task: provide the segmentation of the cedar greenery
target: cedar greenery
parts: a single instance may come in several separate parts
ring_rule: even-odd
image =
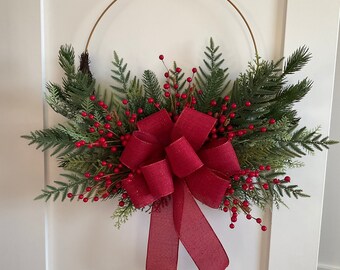
[[[320,135],[318,128],[311,130],[298,126],[299,119],[293,105],[298,102],[311,90],[312,82],[307,78],[294,84],[287,84],[287,76],[301,70],[308,62],[311,56],[306,47],[299,48],[287,59],[281,68],[284,58],[276,62],[262,60],[249,63],[248,69],[237,78],[231,85],[222,54],[212,40],[204,53],[203,66],[192,74],[193,81],[188,83],[184,74],[174,61],[173,69],[168,70],[168,77],[165,82],[169,89],[163,89],[155,74],[149,70],[144,71],[141,80],[131,74],[126,63],[114,51],[111,89],[101,90],[96,84],[89,69],[88,55],[82,55],[80,68],[76,70],[74,49],[70,46],[61,46],[59,53],[59,63],[64,72],[63,84],[48,83],[46,99],[51,108],[68,119],[66,124],[42,130],[35,131],[22,137],[43,150],[52,149],[51,155],[57,155],[59,166],[70,172],[60,175],[68,181],[55,181],[53,185],[47,185],[36,199],[66,199],[69,193],[75,194],[86,194],[86,197],[95,201],[99,199],[106,200],[119,196],[125,203],[113,213],[118,228],[136,210],[130,200],[124,196],[125,192],[119,182],[129,174],[128,168],[121,168],[119,158],[124,147],[124,142],[136,128],[135,122],[163,108],[170,112],[173,118],[177,117],[186,105],[218,118],[215,133],[217,137],[226,137],[231,139],[242,169],[249,169],[255,172],[262,164],[271,164],[271,171],[261,170],[253,183],[253,190],[243,189],[247,177],[242,175],[240,181],[232,181],[233,194],[224,198],[241,211],[249,213],[250,209],[233,203],[235,198],[240,201],[246,200],[262,208],[274,203],[277,207],[283,202],[283,196],[299,198],[308,196],[296,185],[290,184],[284,176],[286,168],[297,167],[304,165],[296,159],[315,151],[326,149],[336,142]],[[117,169],[115,173],[111,173],[113,168]],[[166,92],[170,93],[168,97],[164,96]],[[103,133],[109,140],[103,139]],[[71,200],[77,197],[70,196]],[[131,120],[134,113],[135,119]],[[107,129],[103,128],[106,123]]]

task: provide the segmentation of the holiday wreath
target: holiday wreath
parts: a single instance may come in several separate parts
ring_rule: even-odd
[[[244,213],[247,219],[256,221],[264,232],[267,228],[260,218],[253,217],[251,212],[254,205],[263,208],[267,206],[284,204],[283,197],[308,197],[297,185],[290,183],[291,179],[285,172],[287,168],[298,167],[303,164],[295,159],[327,147],[335,142],[319,134],[318,129],[309,130],[305,127],[298,127],[299,119],[293,105],[299,101],[311,90],[312,82],[307,78],[294,84],[287,85],[287,76],[300,70],[311,58],[306,47],[298,48],[283,64],[283,59],[276,62],[261,60],[257,54],[254,62],[249,63],[248,69],[233,82],[228,79],[228,69],[224,67],[224,60],[212,38],[204,53],[203,66],[193,68],[188,78],[175,62],[173,68],[168,68],[163,55],[158,56],[165,68],[164,77],[160,83],[152,71],[146,69],[141,79],[132,76],[124,60],[114,53],[112,76],[115,83],[110,90],[101,91],[90,71],[87,51],[82,54],[79,68],[76,67],[74,49],[70,46],[61,46],[59,53],[59,63],[65,73],[62,86],[52,82],[47,85],[46,101],[53,110],[69,119],[68,123],[35,132],[23,137],[44,150],[53,149],[52,155],[57,155],[60,166],[70,173],[61,174],[67,181],[55,181],[55,185],[47,185],[36,199],[81,200],[85,202],[119,198],[119,204],[113,215],[119,228],[136,209],[151,211],[151,218],[148,248],[147,269],[177,269],[178,240],[182,242],[199,269],[225,269],[230,262],[221,244],[196,203],[195,199],[211,207],[230,213],[230,229],[234,227],[240,213]]]

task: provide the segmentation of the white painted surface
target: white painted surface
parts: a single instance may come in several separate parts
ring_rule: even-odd
[[[340,270],[340,267],[332,266],[321,264],[320,263],[317,270]]]
[[[0,50],[0,149],[0,244],[0,269],[13,270],[27,269],[32,270],[44,270],[44,204],[33,201],[44,183],[43,155],[32,147],[27,147],[27,142],[19,137],[23,134],[27,134],[31,129],[42,129],[42,103],[41,80],[40,49],[40,19],[39,0],[27,1],[14,0],[10,1],[0,1],[0,31],[1,35]]]
[[[302,120],[302,124],[311,127],[320,124],[324,133],[328,133],[330,125],[330,116],[332,92],[334,84],[334,76],[338,28],[339,6],[339,1],[326,1],[328,2],[302,0],[298,1],[288,0],[285,51],[285,55],[291,53],[297,46],[305,44],[310,48],[313,58],[309,65],[299,74],[290,78],[294,81],[307,76],[314,81],[314,87],[310,94],[300,103],[298,107]],[[317,268],[323,196],[327,153],[324,152],[304,159],[306,166],[299,170],[293,170],[291,174],[293,181],[297,183],[304,188],[305,192],[311,195],[311,199],[302,199],[297,202],[289,201],[290,210],[284,209],[273,212],[271,247],[269,269],[274,270],[309,270]]]
[[[45,255],[44,251],[43,202],[33,202],[32,199],[43,185],[43,155],[17,138],[29,130],[42,128],[42,117],[39,24],[39,1],[17,1],[1,1],[1,30],[7,42],[1,42],[1,78],[0,121],[5,128],[1,129],[1,155],[0,220],[1,224],[0,269],[13,270],[22,269],[37,270],[44,269]],[[114,48],[126,60],[134,73],[140,75],[143,69],[151,68],[161,74],[162,67],[157,58],[162,52],[170,62],[177,59],[185,71],[198,65],[204,49],[211,35],[222,48],[233,78],[244,69],[252,54],[251,42],[244,26],[230,6],[223,1],[188,0],[184,1],[146,0],[142,1],[131,0],[118,2],[101,23],[90,47],[93,71],[101,85],[105,87],[111,83],[109,79],[112,54]],[[279,213],[274,213],[270,256],[268,260],[270,232],[263,234],[256,224],[241,219],[233,232],[228,229],[229,219],[219,211],[202,208],[231,258],[230,270],[263,270],[268,269],[272,270],[289,269],[293,270],[316,269],[326,153],[306,159],[306,167],[291,174],[312,198],[296,202],[288,200],[291,210],[282,209]],[[120,231],[116,230],[110,217],[117,202],[92,204],[48,202],[48,266],[47,270],[76,269],[90,270],[95,269],[144,269],[149,218],[147,214],[136,213]],[[315,81],[314,89],[307,99],[299,105],[305,124],[312,127],[317,123],[322,125],[324,131],[328,131],[335,53],[338,2],[330,0],[326,7],[316,1],[289,1],[285,52],[286,56],[303,43],[309,46],[314,56],[313,61],[298,77],[308,76]],[[61,71],[57,67],[57,52],[61,44],[72,43],[79,55],[82,51],[89,31],[96,17],[110,1],[71,0],[44,0],[45,10],[46,80],[60,81]],[[266,59],[277,59],[281,57],[285,0],[240,0],[235,2],[244,13],[254,31],[262,57]],[[51,159],[46,164],[48,182],[59,179],[55,160]],[[185,251],[181,249],[178,269],[196,269]],[[50,125],[65,120],[48,111],[47,117]],[[271,216],[267,213],[264,217],[269,226]]]
[[[330,149],[328,157],[325,190],[322,224],[319,262],[322,264],[332,265],[334,269],[340,269],[340,216],[338,212],[338,205],[340,205],[340,199],[339,195],[340,185],[338,178],[340,174],[339,160],[340,150],[340,146],[338,145]],[[340,52],[339,39],[338,42],[338,48],[335,87],[333,101],[330,137],[340,140],[340,123],[339,119],[340,111],[339,103],[340,105]]]

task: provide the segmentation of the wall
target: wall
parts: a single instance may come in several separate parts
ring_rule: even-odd
[[[319,264],[320,270],[340,270],[340,216],[338,213],[338,207],[340,204],[339,189],[340,191],[340,183],[338,179],[340,172],[339,162],[340,146],[338,145],[329,151],[328,157],[324,204],[323,211],[322,225],[321,238]],[[339,39],[338,41],[338,47],[335,85],[335,89],[333,98],[332,117],[332,121],[330,133],[330,137],[340,141],[340,119],[339,121],[340,109],[338,105],[340,102],[340,52]]]
[[[41,128],[43,122],[41,73],[40,20],[40,2],[34,0],[28,1],[13,0],[9,1],[0,1],[0,31],[1,35],[0,50],[0,170],[0,258],[0,269],[13,270],[25,269],[40,270],[45,269],[44,222],[44,205],[32,200],[44,184],[44,176],[43,155],[32,147],[27,148],[27,142],[19,137],[23,134],[27,134],[29,130]]]
[[[139,212],[118,232],[114,227],[110,216],[117,202],[95,204],[69,203],[48,203],[44,221],[44,202],[31,201],[44,184],[44,175],[48,183],[61,179],[54,159],[44,159],[42,154],[18,137],[33,129],[39,129],[65,120],[48,111],[43,111],[41,86],[50,80],[60,82],[61,72],[57,65],[57,51],[61,44],[72,43],[78,55],[82,52],[89,30],[97,16],[110,1],[72,0],[41,0],[43,18],[41,22],[39,1],[10,1],[0,1],[1,32],[5,42],[1,42],[1,77],[0,122],[3,127],[0,131],[1,138],[0,219],[1,228],[0,269],[13,270],[23,269],[36,270],[45,269],[45,259],[47,270],[74,269],[90,270],[95,269],[144,269],[148,222],[148,215]],[[246,66],[253,53],[249,37],[242,23],[233,10],[223,1],[189,0],[184,1],[144,0],[118,1],[117,5],[101,23],[91,44],[92,68],[102,86],[108,86],[113,48],[125,58],[133,72],[138,75],[146,68],[161,71],[158,55],[162,52],[169,61],[178,59],[180,65],[187,70],[196,65],[210,36],[221,46],[231,71],[231,78],[235,78]],[[323,180],[326,157],[325,153],[305,160],[307,167],[291,175],[313,196],[311,200],[290,201],[291,211],[283,209],[273,215],[273,229],[263,234],[256,225],[241,218],[234,231],[228,230],[229,218],[204,207],[203,210],[224,245],[231,259],[230,269],[272,270],[289,269],[310,270],[316,267],[323,192]],[[285,36],[285,55],[290,54],[296,47],[307,42],[314,56],[314,60],[300,76],[310,76],[316,83],[316,89],[307,100],[300,105],[300,111],[306,119],[304,123],[312,127],[316,123],[321,123],[326,133],[329,125],[329,112],[334,66],[335,38],[334,23],[338,10],[337,1],[331,1],[325,6],[316,1],[289,1],[286,33],[284,32],[285,22],[285,0],[234,0],[249,21],[258,42],[261,56],[266,59],[279,59],[282,55]],[[189,270],[195,268],[185,251],[181,248],[178,268]],[[263,216],[270,230],[271,215],[258,212],[258,216]],[[322,39],[314,33],[327,33]],[[42,35],[43,47],[39,45],[42,25]],[[292,82],[301,77],[292,77]],[[45,228],[46,246],[44,240]]]

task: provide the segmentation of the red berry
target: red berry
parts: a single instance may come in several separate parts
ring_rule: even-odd
[[[267,231],[267,227],[265,226],[261,226],[261,230],[263,231]]]
[[[76,142],[75,145],[76,148],[79,148],[83,145],[79,142]]]
[[[152,98],[148,98],[148,103],[150,104],[154,103],[154,99]]]
[[[216,106],[217,104],[216,100],[211,100],[210,105],[212,106]]]
[[[240,176],[236,175],[233,177],[234,181],[236,181],[240,180]]]
[[[79,194],[78,197],[78,198],[82,200],[84,197],[84,195],[83,194]]]
[[[237,222],[237,217],[231,217],[231,221],[233,222]]]
[[[182,99],[186,99],[187,98],[187,94],[183,93],[181,96]]]
[[[232,223],[229,225],[230,229],[234,229],[235,227],[236,226]]]
[[[252,177],[247,177],[245,181],[245,182],[249,184],[252,183]]]
[[[159,59],[163,61],[164,59],[164,55],[159,55]]]
[[[107,198],[109,195],[108,191],[107,193],[106,191],[102,196],[103,199]]]
[[[234,117],[235,119],[236,114],[234,113],[230,113],[229,118],[233,119]]]
[[[247,201],[243,201],[242,205],[245,207],[248,207],[249,206],[249,202]]]
[[[93,199],[95,202],[99,200],[99,197],[95,196]]]
[[[167,79],[169,76],[169,72],[165,72],[164,75]]]
[[[198,95],[202,95],[203,94],[203,90],[198,90],[197,94],[198,92]]]
[[[178,84],[174,84],[174,86],[173,86],[176,91],[179,87],[179,85]]]
[[[120,207],[123,207],[125,205],[124,201],[120,201],[119,204]]]
[[[231,108],[234,109],[238,108],[237,107],[237,104],[233,103],[232,105],[231,103]]]
[[[92,175],[88,172],[87,172],[83,175],[87,178],[90,178],[91,176]]]
[[[92,189],[92,187],[86,187],[86,192],[90,192]]]
[[[290,182],[291,180],[292,179],[288,176],[285,176],[284,181],[286,182]]]
[[[170,93],[168,92],[166,92],[164,93],[165,97],[169,98],[170,97]]]
[[[221,107],[222,112],[223,111],[226,111],[227,109],[227,107],[224,103]]]
[[[188,77],[187,80],[187,82],[190,82],[188,83],[192,82],[192,78],[190,77]]]
[[[99,122],[95,122],[94,125],[94,127],[98,128],[99,126],[100,128],[100,123]]]
[[[142,108],[138,108],[137,112],[138,114],[142,114],[144,112]]]
[[[90,114],[88,115],[89,119],[93,120],[94,119],[94,115]]]
[[[117,121],[116,125],[117,123],[117,126],[122,126],[122,122],[121,121]]]
[[[261,222],[262,224],[262,219],[260,218],[256,218],[256,222],[260,224]]]
[[[67,196],[68,198],[72,198],[73,196],[73,194],[72,193],[68,193]]]
[[[230,99],[230,97],[229,96],[225,96],[224,99],[225,101],[229,101]]]
[[[169,89],[170,88],[170,84],[167,83],[163,85],[164,90],[165,89]]]
[[[247,127],[251,130],[255,129],[254,128],[254,125],[252,124],[251,124]]]
[[[177,73],[180,73],[181,72],[181,68],[177,67],[176,70]]]
[[[268,190],[269,188],[269,187],[268,183],[265,183],[262,185],[265,190]]]
[[[87,113],[83,111],[81,114],[84,118],[85,117],[87,116]]]
[[[246,217],[248,220],[252,219],[252,218],[251,214],[247,214]]]
[[[279,184],[280,182],[280,180],[276,178],[274,179],[273,180],[274,185],[275,184]]]
[[[112,126],[108,123],[107,122],[104,126],[105,129],[110,129],[111,127]]]
[[[232,212],[235,213],[237,212],[237,209],[234,205],[231,209]]]
[[[245,104],[246,107],[250,107],[251,106],[251,102],[250,101],[246,101]]]
[[[192,68],[192,72],[195,73],[197,72],[197,68]]]
[[[248,185],[247,184],[243,184],[242,187],[243,190],[246,191],[249,189]]]
[[[265,127],[261,127],[260,130],[262,132],[266,132],[267,130],[267,128]]]
[[[260,172],[261,171],[265,170],[265,166],[261,165],[259,167]]]
[[[230,204],[229,200],[225,200],[224,203],[225,206],[229,206]]]
[[[92,96],[91,94],[90,99],[92,101],[96,100],[96,98],[93,94]]]
[[[88,202],[89,199],[87,198],[83,198],[83,202],[86,202],[84,203]]]
[[[276,122],[276,120],[274,119],[270,119],[269,122],[269,124],[275,124]]]
[[[124,105],[128,104],[128,100],[127,99],[123,99],[122,102]]]
[[[271,166],[269,165],[268,165],[264,168],[268,171],[272,170],[271,169]]]
[[[223,210],[224,212],[228,212],[229,208],[228,210],[228,207],[224,207]]]

